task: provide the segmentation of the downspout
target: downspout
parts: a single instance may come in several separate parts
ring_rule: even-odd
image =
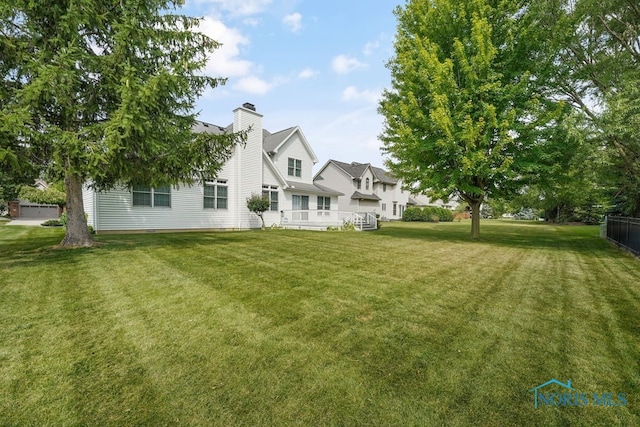
[[[94,213],[93,211],[94,223],[94,231],[97,233],[99,230],[99,201],[98,192],[95,190],[93,190],[93,203],[94,209],[93,207]]]

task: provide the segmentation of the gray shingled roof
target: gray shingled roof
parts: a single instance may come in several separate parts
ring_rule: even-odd
[[[309,193],[321,195],[334,196],[340,196],[344,195],[344,194],[320,185],[289,181],[285,181],[290,188],[283,189],[286,191],[299,191],[305,193]]]
[[[329,160],[334,164],[342,169],[349,175],[353,178],[360,178],[366,169],[367,167],[371,167],[374,177],[378,180],[383,183],[395,185],[398,181],[397,179],[392,177],[389,173],[383,169],[373,166],[369,163],[364,163],[366,164],[356,162],[346,163],[334,160]]]
[[[376,167],[372,166],[371,168],[372,168],[374,175],[380,182],[394,185],[398,183],[398,179],[393,177],[390,173],[381,168]]]
[[[292,132],[296,127],[291,127],[272,134],[268,130],[263,129],[262,133],[263,149],[268,153],[269,153],[276,149],[286,138],[290,136]],[[224,127],[196,120],[193,129],[196,132],[205,132],[218,134],[229,133],[233,132],[233,124]]]
[[[197,120],[196,120],[193,126],[193,131],[200,133],[207,133],[222,134],[226,132],[232,132],[232,125],[227,126],[226,128],[215,125]]]
[[[364,194],[357,191],[356,190],[351,197],[351,199],[358,200],[368,200],[377,201],[381,200],[381,198],[374,194]]]
[[[276,149],[286,138],[290,136],[291,132],[295,129],[295,127],[291,127],[272,134],[267,131],[263,131],[263,149],[268,153],[270,153]]]

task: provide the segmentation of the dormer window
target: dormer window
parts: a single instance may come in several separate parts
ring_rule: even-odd
[[[356,181],[357,189],[360,190],[361,188],[361,180],[359,179],[357,180]]]
[[[370,179],[368,178],[366,178],[365,183],[365,190],[369,190],[370,188]]]
[[[302,163],[301,159],[288,158],[288,175],[290,176],[301,177]]]

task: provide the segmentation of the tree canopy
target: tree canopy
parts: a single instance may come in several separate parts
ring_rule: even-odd
[[[579,126],[596,149],[604,154],[606,163],[595,178],[598,186],[611,189],[609,194],[614,212],[640,217],[640,145],[637,138],[640,133],[640,105],[638,101],[638,88],[640,84],[640,7],[637,2],[626,0],[612,0],[604,2],[597,0],[543,0],[531,3],[531,14],[541,32],[545,34],[552,48],[545,57],[539,58],[540,62],[546,62],[549,73],[544,77],[550,93],[571,103],[582,116],[586,125]]]
[[[29,0],[16,0],[0,4],[0,90],[3,120],[0,130],[0,162],[18,165],[26,159],[55,180],[64,179],[67,198],[68,227],[62,245],[91,245],[82,203],[82,184],[89,183],[101,191],[120,185],[149,185],[190,183],[202,176],[214,176],[230,156],[235,145],[244,140],[245,134],[194,134],[192,130],[195,117],[193,109],[196,99],[205,89],[223,84],[225,79],[201,75],[209,55],[219,44],[196,30],[200,20],[177,14],[181,0],[91,0],[34,2]]]
[[[567,111],[567,105],[546,97],[535,75],[535,54],[544,49],[538,33],[534,31],[530,18],[523,10],[523,2],[516,0],[495,1],[481,0],[412,0],[395,10],[398,22],[395,44],[395,55],[387,64],[391,72],[392,88],[384,91],[379,110],[386,120],[381,138],[384,145],[383,151],[389,155],[388,167],[415,191],[437,198],[459,197],[472,207],[472,237],[479,237],[480,204],[488,197],[513,194],[528,182],[544,175],[569,149],[564,139],[566,129],[560,125]]]

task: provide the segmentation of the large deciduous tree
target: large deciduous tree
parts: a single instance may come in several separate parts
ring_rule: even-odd
[[[212,135],[192,133],[194,100],[206,89],[224,83],[223,79],[203,76],[201,72],[210,53],[218,47],[218,43],[196,31],[199,20],[176,13],[183,0],[57,0],[43,1],[16,0],[0,3],[0,73],[3,123],[0,129],[0,161],[12,161],[17,165],[26,156],[54,179],[64,179],[67,198],[68,227],[62,245],[85,246],[93,244],[86,225],[82,199],[82,185],[88,182],[98,190],[106,190],[118,185],[146,184],[151,185],[189,183],[204,175],[215,175],[230,155],[235,144],[244,140],[245,134]]]
[[[523,1],[513,0],[496,1],[484,0],[409,0],[406,5],[395,10],[398,22],[394,56],[388,63],[392,79],[392,88],[384,91],[379,110],[386,120],[381,138],[384,145],[383,151],[389,155],[388,167],[415,191],[425,193],[435,198],[459,196],[472,208],[472,239],[479,236],[480,205],[489,196],[499,197],[513,192],[529,177],[542,174],[540,168],[553,163],[551,145],[557,151],[563,151],[555,128],[565,109],[562,104],[550,101],[539,91],[534,72],[535,56],[543,47],[532,28]],[[536,161],[545,155],[543,163]]]
[[[638,142],[640,131],[638,93],[640,82],[640,6],[636,0],[541,0],[533,4],[532,12],[541,30],[545,32],[556,49],[546,58],[551,72],[547,81],[549,90],[569,101],[585,118],[596,131],[596,143],[607,152],[610,162],[601,178],[604,184],[614,186],[613,199],[618,213],[640,216],[640,150]]]

